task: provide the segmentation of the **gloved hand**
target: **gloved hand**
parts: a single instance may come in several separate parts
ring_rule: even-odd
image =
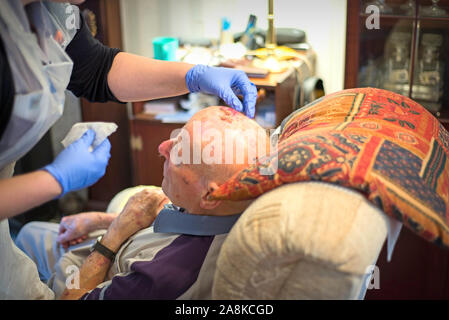
[[[71,144],[59,154],[53,162],[42,169],[49,172],[58,181],[62,188],[62,192],[60,197],[68,192],[78,190],[89,186],[95,183],[104,175],[110,156],[111,143],[106,138],[97,148],[90,152],[89,149],[95,137],[95,132],[89,129],[82,137]]]
[[[215,67],[211,67],[203,65],[195,65],[186,73],[186,83],[190,92],[202,92],[219,96],[222,99],[231,107],[240,112],[244,112],[248,117],[253,118],[255,113],[255,105],[257,98],[257,90],[254,84],[250,82],[244,71],[229,68]],[[243,105],[237,97],[237,93],[243,95]]]

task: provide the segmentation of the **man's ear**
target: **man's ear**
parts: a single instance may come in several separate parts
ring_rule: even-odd
[[[207,188],[203,194],[201,195],[200,206],[203,209],[211,210],[214,209],[220,205],[221,201],[222,200],[209,200],[208,197],[214,190],[218,189],[218,185],[214,182],[209,182]]]

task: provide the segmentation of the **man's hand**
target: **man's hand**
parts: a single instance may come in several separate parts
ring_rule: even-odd
[[[90,232],[101,229],[107,229],[111,223],[117,216],[117,214],[100,212],[87,212],[63,217],[60,223],[57,240],[66,250],[69,246],[77,244],[85,240]]]
[[[102,239],[102,243],[110,249],[116,252],[125,241],[134,234],[139,231],[150,226],[154,221],[158,214],[169,201],[167,197],[161,189],[144,189],[130,198],[121,213],[111,224],[107,232]]]
[[[122,244],[131,236],[138,231],[151,225],[159,212],[163,208],[164,204],[169,203],[169,199],[164,194],[161,189],[145,189],[130,198],[121,213],[114,220],[110,225],[108,230],[101,240],[102,244],[114,252],[117,252]],[[97,251],[93,251],[80,268],[80,289],[72,289],[66,288],[62,294],[61,299],[78,299],[83,296],[86,292],[95,288],[103,281],[112,262]]]

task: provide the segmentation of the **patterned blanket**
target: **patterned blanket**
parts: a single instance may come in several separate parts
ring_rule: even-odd
[[[296,111],[282,122],[277,152],[240,172],[211,194],[211,198],[216,199],[241,200],[254,198],[282,184],[303,181],[320,181],[333,183],[360,191],[373,203],[380,207],[385,213],[402,222],[406,226],[424,238],[440,246],[449,248],[449,134],[434,116],[423,107],[407,97],[385,90],[370,88],[344,90],[324,97]],[[260,175],[261,169],[273,171],[271,175]]]

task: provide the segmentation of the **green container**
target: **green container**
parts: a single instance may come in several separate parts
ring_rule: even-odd
[[[153,39],[154,58],[156,59],[170,61],[176,61],[176,53],[179,46],[179,42],[177,38],[165,37],[158,37]]]

